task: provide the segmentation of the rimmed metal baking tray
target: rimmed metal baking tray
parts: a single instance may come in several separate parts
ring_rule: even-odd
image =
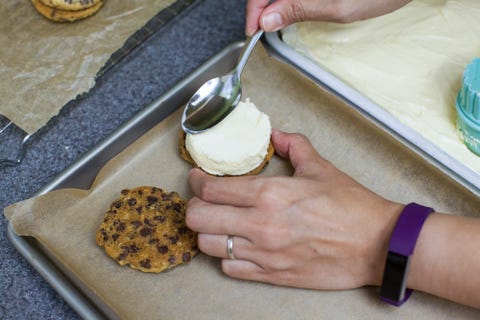
[[[480,175],[438,147],[429,140],[425,138],[412,128],[400,123],[398,119],[370,99],[341,80],[334,74],[326,70],[311,59],[303,55],[282,41],[280,32],[266,34],[264,43],[272,56],[286,63],[291,65],[318,84],[342,99],[361,114],[380,127],[387,133],[391,135],[404,144],[427,161],[465,187],[477,196],[480,196]]]
[[[227,47],[149,105],[94,148],[60,174],[50,183],[40,190],[36,195],[41,195],[56,189],[67,188],[75,188],[88,189],[98,172],[107,162],[149,130],[186,103],[199,86],[209,79],[229,71],[234,67],[244,42],[238,42]],[[270,33],[263,39],[264,45],[272,56],[295,67],[302,73],[344,100],[362,114],[404,143],[430,162],[474,192],[479,194],[480,183],[474,184],[468,179],[462,179],[452,170],[452,166],[439,161],[432,146],[427,140],[424,144],[399,124],[381,109],[373,108],[372,103],[360,94],[342,83],[332,75],[318,67],[315,63],[305,58],[283,43],[277,33]],[[77,279],[45,248],[33,238],[17,236],[10,224],[6,233],[15,247],[27,260],[51,285],[80,316],[87,319],[119,318],[116,314]]]
[[[119,128],[108,137],[57,176],[54,180],[39,191],[36,196],[44,194],[57,189],[68,188],[88,189],[99,171],[107,162],[145,133],[186,103],[200,85],[210,79],[233,69],[242,48],[243,42],[239,42],[230,45],[201,66],[190,75],[158,98]],[[52,286],[81,317],[87,319],[113,319],[118,318],[110,308],[101,302],[91,290],[87,288],[77,279],[40,243],[32,237],[17,236],[9,223],[7,233],[8,237],[15,247],[27,260]]]

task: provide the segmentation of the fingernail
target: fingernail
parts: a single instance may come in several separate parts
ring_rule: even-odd
[[[282,16],[278,13],[271,13],[262,17],[262,22],[263,28],[265,31],[272,32],[280,30],[283,26],[283,21]]]

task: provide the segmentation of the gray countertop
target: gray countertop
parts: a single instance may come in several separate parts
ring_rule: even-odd
[[[232,42],[244,39],[245,0],[199,0],[171,21],[117,64],[98,80],[94,88],[88,93],[67,104],[58,115],[52,119],[29,140],[24,158],[19,166],[0,168],[0,231],[0,319],[75,319],[79,317],[16,250],[7,238],[7,222],[3,215],[3,208],[13,203],[29,198],[82,155],[93,147],[123,123],[215,54]]]

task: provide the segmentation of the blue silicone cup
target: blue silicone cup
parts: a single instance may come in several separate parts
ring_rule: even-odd
[[[475,58],[466,68],[464,72],[461,88],[457,96],[456,102],[457,118],[457,129],[460,138],[467,147],[473,152],[478,155],[480,155],[480,58]]]

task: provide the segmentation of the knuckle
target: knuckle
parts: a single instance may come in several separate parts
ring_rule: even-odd
[[[215,184],[213,181],[209,180],[205,180],[205,182],[204,180],[200,186],[199,195],[199,196],[202,200],[207,201],[207,202],[212,200],[214,197],[216,193],[215,188]]]
[[[258,191],[257,198],[260,204],[270,209],[279,204],[284,197],[284,193],[285,191],[282,182],[279,180],[270,179],[258,187]]]
[[[292,138],[294,142],[299,143],[304,142],[308,140],[306,136],[304,134],[300,133],[292,133]]]
[[[209,245],[209,242],[207,238],[202,235],[204,234],[198,234],[197,241],[198,248],[203,252],[205,252]]]
[[[346,5],[344,1],[338,1],[333,4],[333,5],[329,7],[327,15],[328,16],[330,17],[332,21],[339,23],[349,23],[355,21],[354,12],[352,12],[352,10],[351,6],[347,4]]]
[[[294,22],[298,22],[306,20],[306,11],[301,1],[292,1],[289,9],[287,12],[287,16],[290,21]]]
[[[185,222],[188,227],[193,230],[197,230],[200,225],[201,221],[201,211],[203,210],[200,206],[193,204],[189,204],[191,203],[190,201],[186,211],[185,218]]]
[[[222,272],[228,276],[233,277],[237,276],[236,275],[234,270],[236,270],[230,266],[232,265],[225,260],[222,260],[221,265]]]

